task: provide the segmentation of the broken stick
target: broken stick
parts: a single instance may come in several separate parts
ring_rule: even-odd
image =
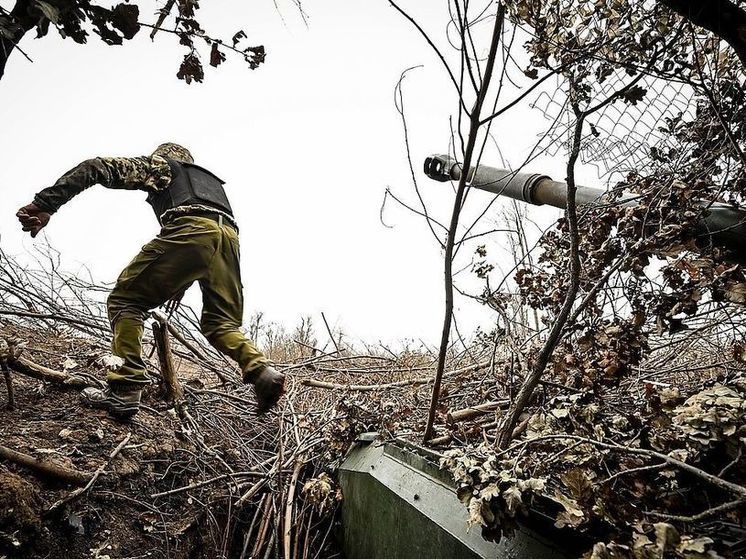
[[[7,392],[7,408],[11,410],[15,408],[14,398],[14,394],[12,380],[7,364],[3,361],[4,362],[0,362],[0,368],[2,369],[5,380]]]
[[[47,460],[40,460],[27,454],[13,450],[0,444],[0,459],[4,459],[33,470],[35,473],[69,483],[80,485],[86,484],[91,478],[90,474],[72,469],[66,467]]]
[[[5,338],[0,337],[0,367],[4,374],[7,391],[7,409],[14,409],[14,397],[12,379],[7,364],[7,360],[12,354],[11,346]]]
[[[156,319],[152,326],[154,338],[159,359],[164,391],[164,399],[171,401],[178,401],[184,398],[184,391],[178,380],[171,350],[168,323],[168,319],[160,313],[153,313],[152,316]]]
[[[21,357],[12,357],[8,359],[8,364],[10,368],[19,373],[41,380],[58,384],[62,384],[73,387],[85,388],[93,383],[81,377],[54,370],[36,363],[28,359]]]
[[[499,400],[465,408],[458,410],[450,411],[447,416],[447,423],[455,423],[472,419],[496,410],[502,407],[507,407],[509,404],[509,400]]]

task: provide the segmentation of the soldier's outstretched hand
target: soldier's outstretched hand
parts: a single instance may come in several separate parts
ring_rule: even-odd
[[[51,217],[51,214],[43,210],[33,203],[31,203],[19,209],[16,214],[22,226],[23,231],[29,231],[32,237],[36,237],[41,229],[47,225]]]

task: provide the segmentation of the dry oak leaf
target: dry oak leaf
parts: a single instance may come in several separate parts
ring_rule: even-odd
[[[548,497],[562,506],[564,510],[558,514],[555,524],[556,528],[563,528],[566,526],[573,528],[580,526],[586,519],[584,512],[580,508],[576,500],[568,498],[559,491],[555,491],[554,496]]]

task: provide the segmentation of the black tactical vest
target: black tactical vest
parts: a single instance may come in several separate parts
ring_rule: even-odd
[[[158,219],[165,211],[179,206],[192,205],[199,205],[208,206],[227,213],[232,216],[233,212],[223,187],[224,182],[209,171],[197,165],[189,163],[167,159],[172,174],[170,186],[162,191],[149,193],[146,201],[151,205]]]

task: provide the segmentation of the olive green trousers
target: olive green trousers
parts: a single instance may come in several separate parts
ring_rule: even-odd
[[[194,281],[198,281],[203,295],[201,326],[203,334],[214,347],[237,362],[246,377],[267,363],[267,359],[240,330],[243,314],[243,297],[239,261],[239,241],[237,231],[232,227],[205,217],[182,216],[165,225],[158,236],[143,247],[141,251],[121,273],[107,301],[108,312],[113,332],[112,352],[124,360],[122,368],[108,374],[107,381],[113,385],[140,386],[148,384],[141,350],[145,319],[150,310],[161,305],[190,286]]]

